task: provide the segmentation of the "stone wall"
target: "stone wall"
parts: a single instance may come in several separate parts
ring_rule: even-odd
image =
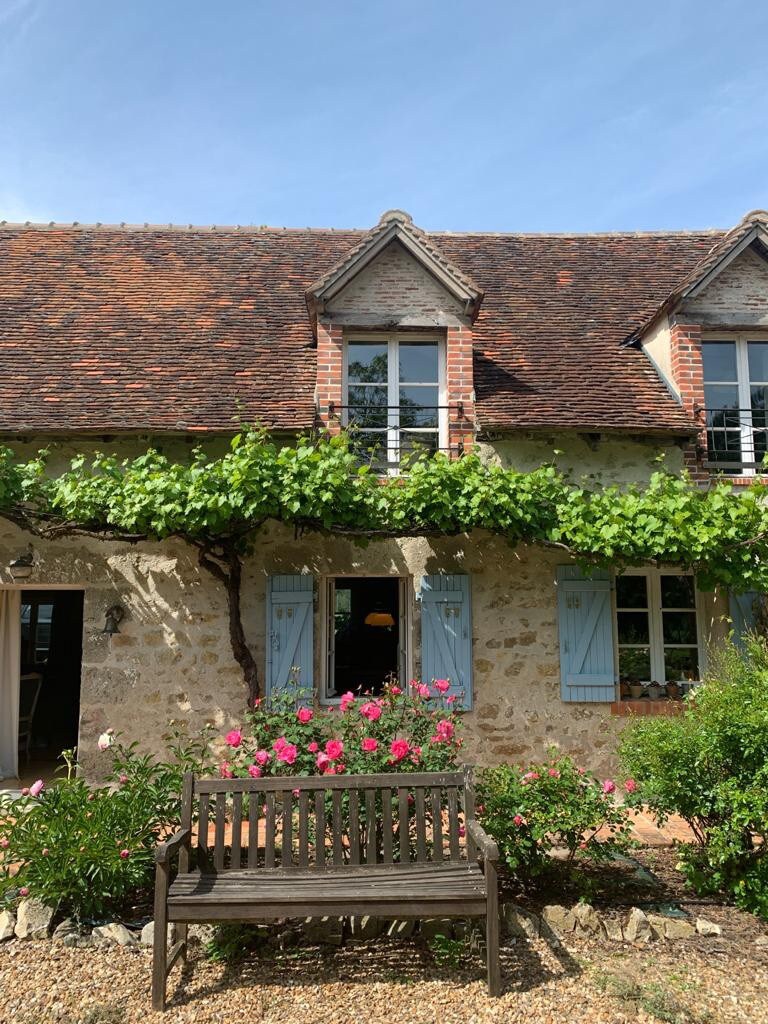
[[[265,660],[265,597],[268,574],[304,572],[315,576],[361,573],[406,576],[413,622],[414,672],[419,673],[419,606],[414,597],[422,574],[459,571],[471,573],[475,708],[467,716],[467,757],[481,763],[540,756],[554,743],[594,769],[607,772],[613,768],[615,739],[624,720],[611,717],[608,704],[564,704],[560,699],[554,567],[563,560],[557,553],[523,547],[513,550],[500,538],[482,534],[432,541],[420,538],[377,542],[363,549],[342,538],[310,536],[295,541],[292,531],[275,524],[263,530],[253,556],[245,565],[242,606],[246,632],[262,673]],[[181,542],[133,545],[74,540],[35,544],[37,564],[31,585],[80,585],[85,591],[80,741],[82,758],[89,775],[98,776],[104,762],[96,751],[96,738],[109,725],[156,752],[163,748],[162,736],[171,719],[186,721],[194,731],[207,721],[222,732],[240,720],[246,691],[229,646],[224,590],[198,566],[194,552]],[[0,532],[0,567],[26,546],[29,538],[7,525]],[[104,611],[117,600],[129,611],[116,636],[103,635]],[[320,680],[320,612],[315,602],[315,681]],[[10,582],[5,568],[2,583]]]
[[[698,320],[711,324],[719,320],[725,325],[738,321],[738,314],[745,314],[743,323],[753,322],[752,317],[768,315],[768,263],[749,247],[731,262],[697,297],[685,301],[683,309],[686,318],[693,323]]]

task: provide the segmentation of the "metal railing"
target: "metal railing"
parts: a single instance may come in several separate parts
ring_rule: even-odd
[[[706,458],[704,464],[707,468],[738,475],[753,475],[764,467],[764,457],[768,451],[768,409],[727,407],[729,408],[704,408],[698,410],[706,433]]]

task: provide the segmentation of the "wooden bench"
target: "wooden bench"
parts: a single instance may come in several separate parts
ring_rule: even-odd
[[[189,922],[253,921],[326,916],[368,915],[391,919],[433,917],[486,917],[488,990],[492,996],[501,993],[497,870],[498,848],[475,819],[471,769],[459,772],[240,779],[200,779],[184,775],[180,831],[157,847],[152,994],[153,1009],[165,1009],[167,976],[179,958],[185,957]],[[168,925],[176,922],[178,941],[168,950]],[[178,852],[179,872],[171,882],[171,860]]]

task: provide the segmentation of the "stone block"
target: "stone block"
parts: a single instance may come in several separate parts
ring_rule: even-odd
[[[624,936],[622,924],[618,918],[606,917],[603,922],[607,939],[611,941],[616,941],[620,942],[624,940]]]
[[[578,903],[575,907],[573,911],[576,922],[576,930],[585,933],[596,936],[602,936],[605,930],[602,920],[592,905],[588,903]]]
[[[393,920],[389,925],[386,933],[388,938],[397,939],[405,939],[409,938],[414,934],[416,921],[409,919],[403,920]]]
[[[361,916],[353,916],[349,918],[349,924],[351,937],[358,940],[366,940],[376,938],[381,935],[386,924],[379,918],[368,915]]]
[[[17,909],[17,919],[15,927],[15,935],[21,939],[38,939],[47,938],[53,916],[53,910],[34,898],[22,900]]]
[[[630,912],[628,919],[624,927],[624,935],[626,940],[633,942],[647,942],[651,940],[653,934],[649,920],[646,914],[639,908],[633,907]]]
[[[665,938],[671,940],[687,939],[693,937],[696,933],[695,927],[690,921],[680,918],[666,918],[664,932]]]
[[[575,929],[576,925],[576,918],[573,911],[561,905],[548,905],[543,908],[542,915],[543,922],[555,933],[559,935],[572,933]]]
[[[118,922],[111,922],[105,925],[95,927],[92,931],[92,937],[94,941],[99,944],[109,945],[130,946],[137,944],[135,935],[131,932],[122,924]]]
[[[722,934],[722,930],[720,926],[702,917],[697,917],[696,922],[696,931],[699,935],[707,937],[717,937]]]
[[[521,937],[530,939],[537,938],[540,932],[540,919],[522,908],[514,904],[506,904],[503,909],[503,924],[507,935],[514,937]]]
[[[315,918],[308,918],[304,923],[303,930],[306,941],[311,944],[324,945],[341,945],[343,940],[343,931],[344,919],[324,916]]]
[[[154,942],[154,921],[150,921],[142,928],[139,939],[140,944],[144,946],[152,946]],[[170,923],[167,932],[168,937],[167,940],[169,946],[173,944],[176,940],[176,923]]]
[[[430,941],[434,940],[438,936],[442,936],[449,939],[453,937],[453,921],[449,918],[424,918],[420,924],[420,934]]]
[[[8,940],[14,937],[16,924],[16,916],[11,910],[7,910],[0,913],[0,941]]]

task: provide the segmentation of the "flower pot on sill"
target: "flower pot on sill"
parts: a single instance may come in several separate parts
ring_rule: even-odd
[[[629,686],[630,695],[631,699],[637,700],[641,698],[644,690],[644,685],[637,683],[631,683]]]
[[[680,696],[680,685],[676,682],[667,682],[666,689],[667,695],[670,699],[674,700],[678,700]]]
[[[657,701],[660,696],[662,691],[662,687],[657,683],[651,683],[647,689],[649,699],[653,701]]]

